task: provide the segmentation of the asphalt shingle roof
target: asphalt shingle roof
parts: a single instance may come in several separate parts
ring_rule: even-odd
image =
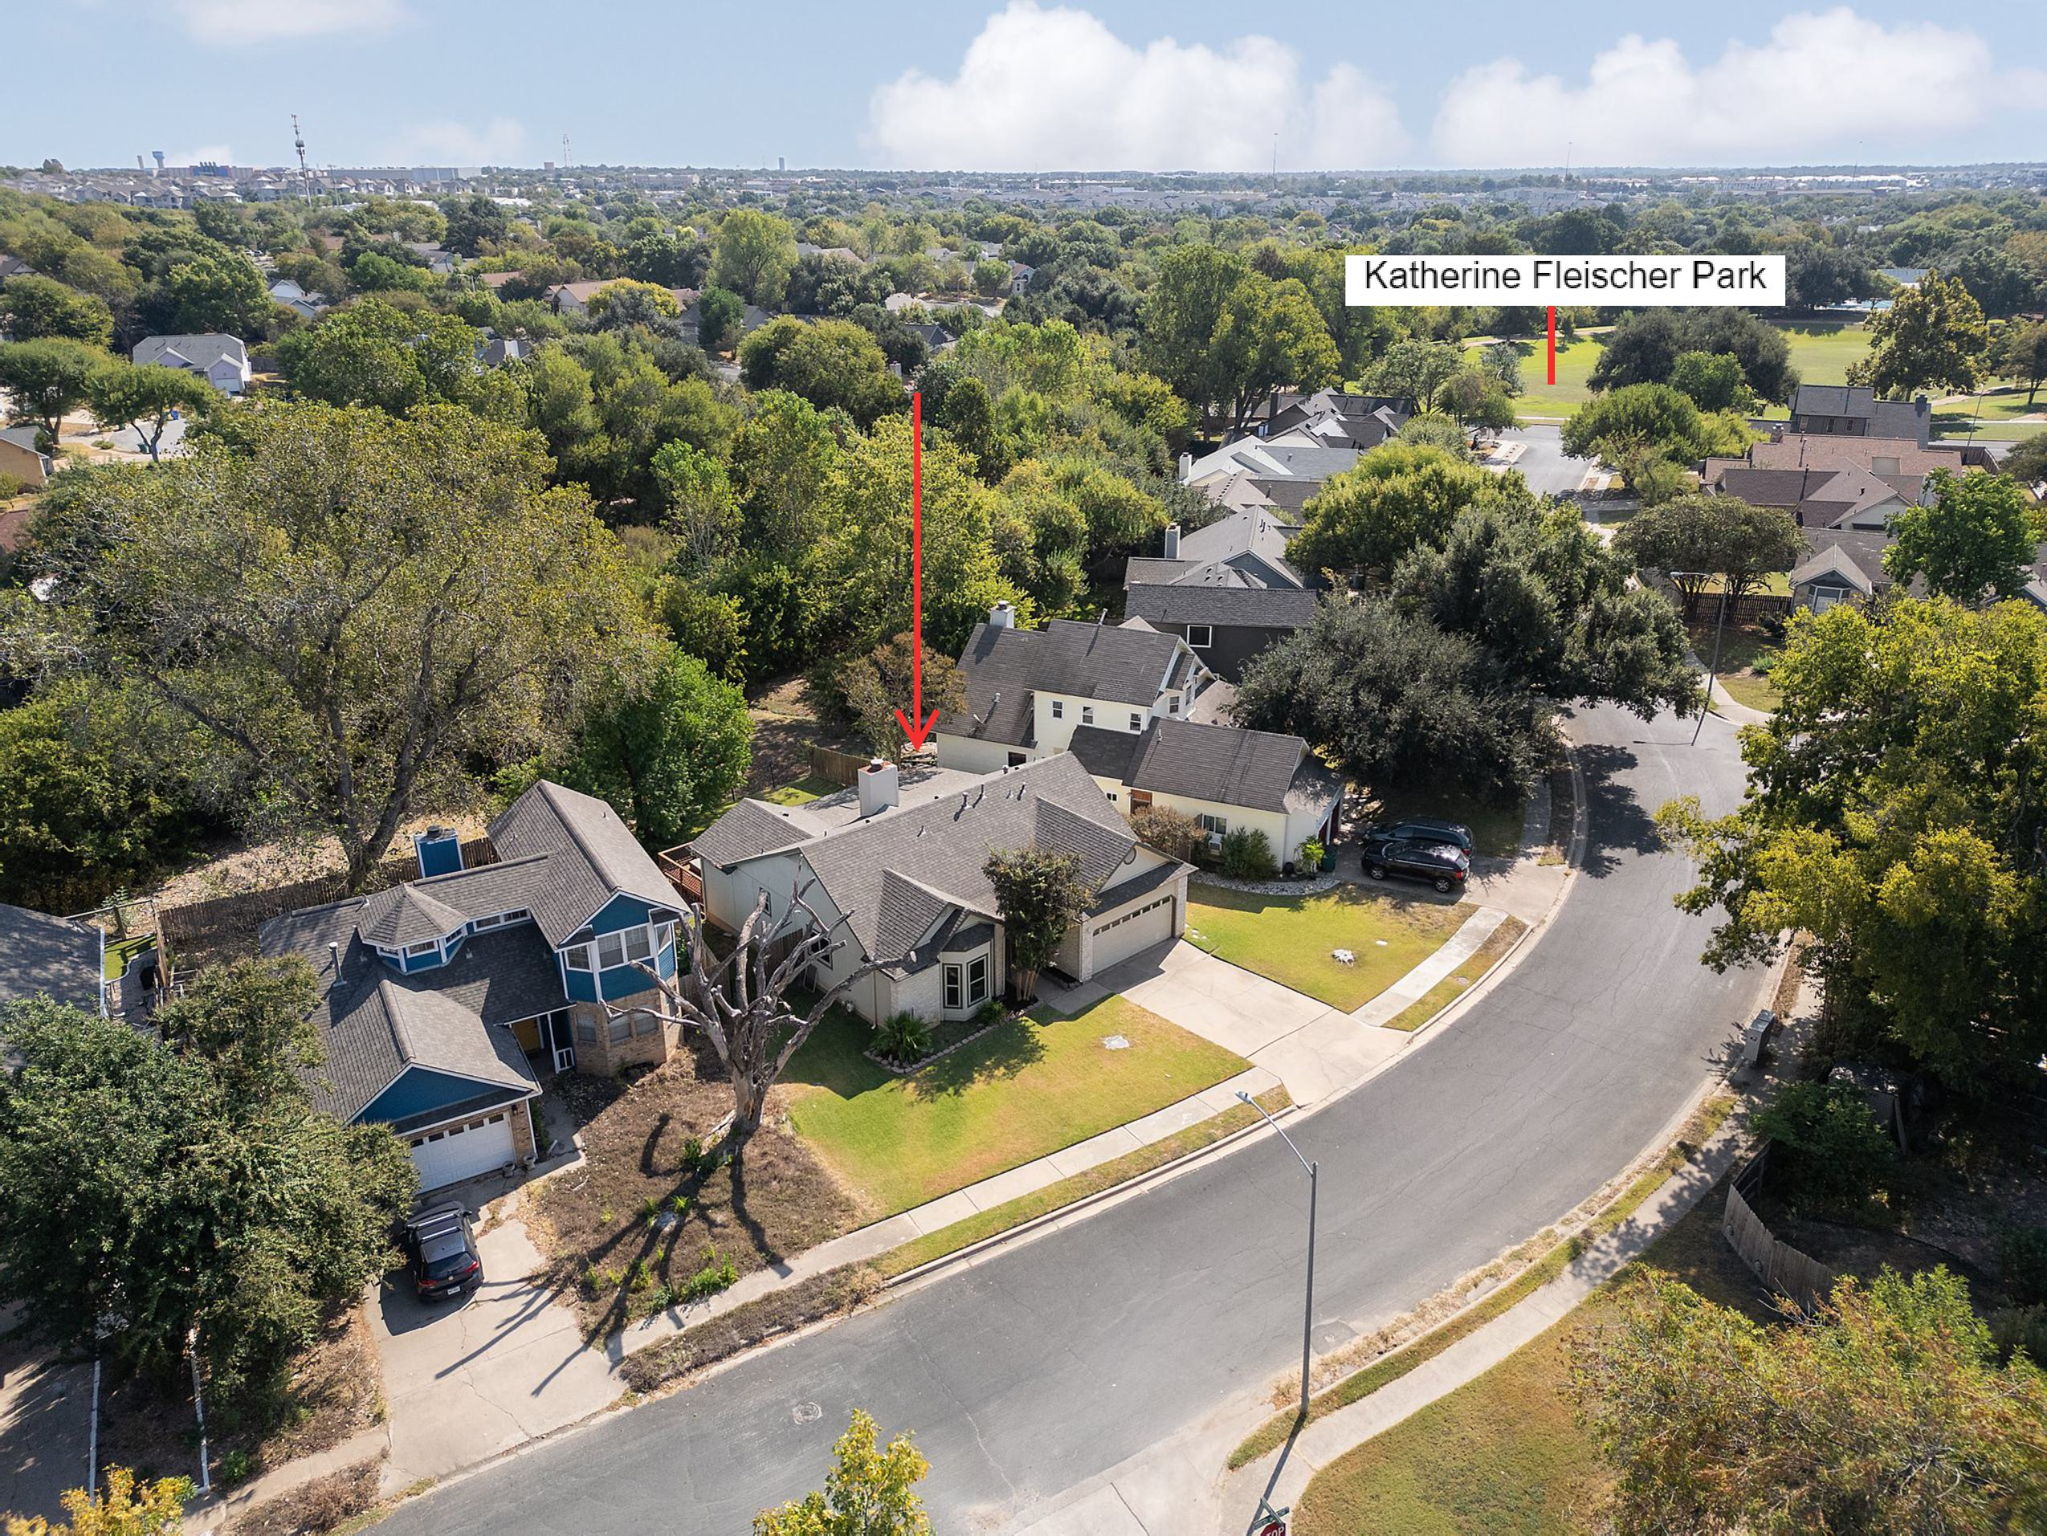
[[[573,936],[617,893],[631,894],[654,906],[674,908],[679,900],[674,890],[609,803],[542,779],[520,796],[489,828],[493,843],[507,861],[545,854],[548,864],[526,904],[549,944],[558,948]]]
[[[1102,739],[1116,734],[1085,726],[1075,732],[1071,749],[1093,773],[1116,778],[1134,788],[1223,804],[1280,812],[1323,804],[1339,790],[1335,779],[1316,763],[1299,737],[1158,718],[1139,736],[1127,738],[1139,744],[1126,761],[1119,745]]]
[[[857,822],[801,848],[803,858],[869,957],[894,961],[922,931],[903,937],[920,912],[930,910],[912,889],[984,915],[995,915],[997,901],[983,869],[991,852],[1029,846],[1075,854],[1085,881],[1099,887],[1126,862],[1137,841],[1076,757],[1064,753],[987,777],[978,789]]]
[[[364,901],[358,898],[283,915],[261,926],[258,945],[265,956],[299,955],[311,965],[321,992],[312,1016],[325,1046],[326,1060],[311,1086],[315,1105],[347,1121],[362,1113],[407,1067],[420,1066],[522,1093],[538,1086],[511,1032],[499,1026],[567,1007],[554,954],[538,932],[526,924],[469,937],[450,961],[433,969],[402,976],[363,942],[356,931]]]
[[[736,803],[691,843],[694,851],[716,866],[728,868],[736,863],[803,842],[815,835],[792,817],[751,799]]]
[[[42,995],[95,1012],[99,1006],[101,970],[101,935],[92,926],[0,902],[0,1006]]]
[[[960,658],[973,722],[959,734],[1029,746],[1032,728],[1031,692],[1038,691],[1151,707],[1172,679],[1188,666],[1184,645],[1177,637],[1150,630],[1055,620],[1044,630],[1033,631],[983,624],[975,628]]]
[[[1317,605],[1317,595],[1305,589],[1231,586],[1135,584],[1126,590],[1125,613],[1156,625],[1196,623],[1215,626],[1298,629],[1312,623]]]

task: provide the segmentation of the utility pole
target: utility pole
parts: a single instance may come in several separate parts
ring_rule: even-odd
[[[1307,1159],[1271,1115],[1246,1092],[1240,1090],[1237,1094],[1239,1100],[1256,1111],[1279,1136],[1307,1172],[1309,1185],[1306,1281],[1302,1351],[1299,1419],[1305,1425],[1309,1410],[1311,1387],[1311,1364],[1317,1193],[1319,1165]]]

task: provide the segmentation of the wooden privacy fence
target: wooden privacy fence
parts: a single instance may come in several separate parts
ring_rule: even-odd
[[[810,770],[813,775],[841,787],[849,786],[855,783],[857,774],[871,759],[862,755],[838,751],[813,743],[809,748]]]
[[[344,876],[336,872],[286,884],[159,909],[159,928],[180,972],[255,953],[257,929],[274,916],[340,899],[344,893]],[[418,876],[417,857],[407,854],[385,859],[372,871],[363,891],[367,894]],[[462,842],[463,865],[468,868],[499,861],[488,836]]]
[[[1776,1237],[1754,1211],[1747,1198],[1759,1189],[1767,1173],[1770,1146],[1767,1142],[1733,1178],[1728,1191],[1722,1227],[1724,1237],[1756,1276],[1809,1314],[1831,1293],[1836,1277],[1831,1269]]]

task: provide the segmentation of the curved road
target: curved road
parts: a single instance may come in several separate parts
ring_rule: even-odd
[[[888,1433],[912,1428],[933,1469],[923,1490],[941,1532],[991,1530],[1265,1387],[1298,1363],[1302,1181],[1293,1159],[1260,1138],[1094,1216],[1051,1231],[807,1338],[760,1354],[694,1387],[538,1448],[401,1507],[380,1529],[389,1536],[745,1532],[755,1510],[817,1485],[852,1407],[868,1408]],[[1697,963],[1707,926],[1670,906],[1688,867],[1655,847],[1650,817],[1666,797],[1695,792],[1715,811],[1733,805],[1742,780],[1731,727],[1710,716],[1695,749],[1691,723],[1600,709],[1575,722],[1592,810],[1581,875],[1555,919],[1513,970],[1461,1018],[1392,1068],[1289,1127],[1322,1171],[1317,1313],[1320,1348],[1385,1320],[1568,1211],[1640,1152],[1687,1101],[1752,1002],[1759,976],[1715,976]]]

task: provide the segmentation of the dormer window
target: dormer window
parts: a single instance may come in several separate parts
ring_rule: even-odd
[[[1143,715],[1137,712],[1131,712],[1128,717],[1129,723],[1129,729],[1133,732],[1140,732],[1143,727]]]

